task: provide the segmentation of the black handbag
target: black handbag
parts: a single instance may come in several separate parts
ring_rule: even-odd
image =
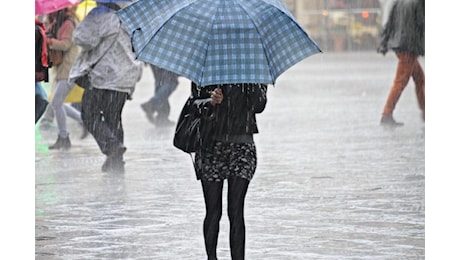
[[[89,78],[89,73],[87,74],[85,74],[75,79],[75,83],[79,86],[84,89],[86,89],[90,88],[91,84]]]
[[[173,145],[177,148],[187,153],[196,152],[199,146],[201,141],[200,132],[201,117],[199,113],[192,108],[193,104],[193,99],[189,98],[184,105],[180,114],[176,127],[173,141]]]

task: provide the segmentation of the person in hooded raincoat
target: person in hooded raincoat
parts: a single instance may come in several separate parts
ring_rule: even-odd
[[[96,141],[102,153],[107,157],[102,166],[102,172],[125,172],[123,156],[126,150],[124,143],[124,131],[122,123],[122,112],[126,101],[132,97],[136,83],[140,80],[142,72],[142,63],[136,60],[132,49],[130,36],[122,26],[116,12],[121,7],[115,3],[98,3],[74,30],[73,35],[73,40],[82,50],[70,72],[69,81],[73,82],[90,70],[89,77],[91,86],[85,90],[82,99],[82,118],[85,125]]]
[[[393,112],[402,93],[411,78],[414,79],[416,96],[423,121],[425,118],[425,77],[423,69],[418,61],[418,57],[425,55],[425,4],[424,0],[401,0],[394,2],[387,22],[382,33],[382,39],[377,51],[385,55],[389,49],[394,51],[398,59],[398,64],[394,81],[386,100],[381,118],[380,124],[384,126],[402,126],[403,122],[397,122],[393,116]]]

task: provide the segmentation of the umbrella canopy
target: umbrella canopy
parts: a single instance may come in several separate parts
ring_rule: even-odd
[[[97,6],[96,2],[93,0],[85,0],[81,2],[78,4],[75,12],[79,20],[82,21],[91,10]]]
[[[229,83],[259,83],[274,84],[277,77],[289,68],[303,59],[321,51],[317,45],[296,21],[281,0],[139,0],[117,12],[123,24],[131,34],[133,47],[138,59],[174,72],[188,78],[201,86]]]
[[[51,13],[67,7],[70,6],[78,4],[81,0],[35,0],[35,15],[42,15]]]
[[[81,2],[77,5],[76,14],[80,21],[94,8],[97,6],[97,3],[120,3],[122,2],[127,3],[133,1],[131,0],[81,0]]]

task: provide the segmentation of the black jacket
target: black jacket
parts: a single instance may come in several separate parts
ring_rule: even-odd
[[[387,22],[382,33],[381,43],[379,49],[384,50],[392,49],[395,51],[400,51],[409,52],[419,56],[419,55],[424,56],[425,52],[425,0],[405,0],[403,1],[396,1],[393,5]]]
[[[204,140],[210,141],[215,140],[233,142],[243,142],[252,141],[252,135],[258,132],[255,113],[260,113],[264,110],[267,100],[266,94],[267,90],[267,85],[263,84],[231,84],[213,85],[201,87],[192,82],[191,92],[195,107],[200,114],[206,119],[204,125]],[[210,92],[218,87],[222,89],[224,98],[221,104],[212,107],[210,100]]]

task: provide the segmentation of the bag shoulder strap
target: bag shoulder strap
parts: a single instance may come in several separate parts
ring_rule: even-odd
[[[114,45],[114,44],[117,40],[121,30],[121,21],[120,21],[118,30],[116,35],[111,43],[104,52],[96,61],[91,67],[94,68],[99,61],[103,58]]]

